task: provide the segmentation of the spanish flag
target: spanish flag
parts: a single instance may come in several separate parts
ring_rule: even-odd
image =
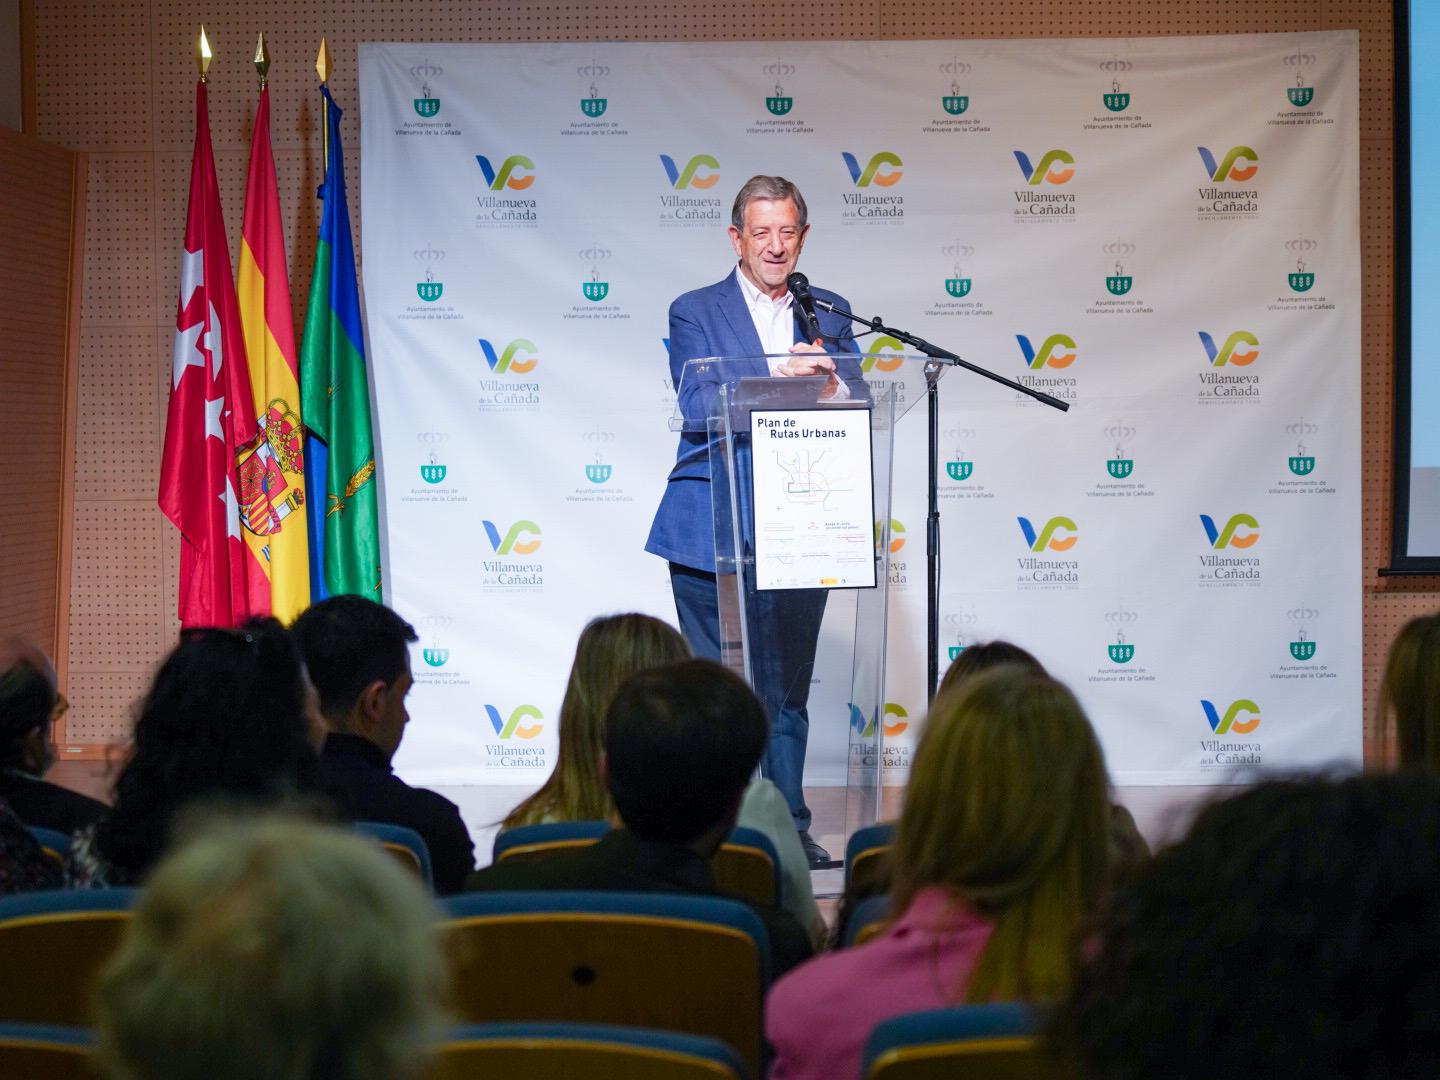
[[[245,201],[237,288],[259,437],[239,465],[241,522],[246,543],[268,575],[271,611],[288,624],[311,603],[303,450],[305,430],[302,421],[294,327],[275,168],[270,139],[268,88],[262,88],[255,119]]]

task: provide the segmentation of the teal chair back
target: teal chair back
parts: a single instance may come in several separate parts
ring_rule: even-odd
[[[709,896],[608,892],[468,893],[444,899],[446,951],[451,958],[455,1008],[463,1022],[548,1021],[634,1025],[719,1039],[737,1052],[752,1075],[760,1076],[762,1002],[769,980],[769,937],[754,910],[739,901]]]
[[[477,1077],[524,1077],[528,1080],[743,1080],[749,1075],[735,1050],[719,1040],[680,1033],[614,1025],[547,1023],[502,1023],[466,1027],[456,1030],[440,1049],[428,1080],[472,1080]]]
[[[0,1022],[0,1076],[17,1080],[99,1080],[100,1075],[94,1061],[94,1037],[90,1031],[77,1027]]]
[[[864,1080],[951,1080],[960,1076],[968,1080],[1052,1080],[1060,1074],[1038,1045],[1036,1016],[1029,1007],[1015,1002],[924,1011],[897,1016],[876,1026],[865,1045],[861,1075]]]
[[[61,831],[41,826],[33,826],[27,825],[26,828],[41,847],[43,853],[63,871],[70,847],[71,837]]]
[[[59,890],[19,894],[0,899],[0,953],[6,977],[0,979],[0,1019],[87,1028],[91,1023],[91,997],[96,975],[118,946],[138,891],[129,887],[92,890]]]
[[[498,863],[504,860],[528,861],[587,846],[604,836],[612,827],[609,822],[602,820],[539,823],[503,830],[496,835],[492,851],[492,861]]]
[[[888,889],[888,860],[895,834],[895,824],[887,821],[858,829],[847,840],[845,861],[844,894],[866,896]]]
[[[845,927],[841,943],[843,947],[863,944],[881,932],[889,918],[890,898],[887,893],[865,898],[855,906]]]
[[[723,890],[756,903],[778,907],[782,895],[778,853],[769,837],[755,829],[736,827],[711,862],[717,883]],[[507,860],[528,861],[582,848],[596,842],[613,827],[602,819],[534,824],[501,831],[495,838],[492,855],[495,863]]]
[[[358,821],[354,823],[356,831],[379,842],[386,851],[419,877],[428,888],[433,889],[433,870],[428,846],[419,833],[410,828],[388,823],[369,821]]]

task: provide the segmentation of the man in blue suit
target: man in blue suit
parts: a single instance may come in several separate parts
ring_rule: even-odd
[[[682,371],[687,360],[710,357],[753,357],[777,353],[769,361],[757,359],[746,375],[762,377],[828,376],[821,399],[844,399],[863,392],[863,379],[848,321],[832,313],[816,311],[822,337],[811,341],[786,281],[795,268],[809,228],[805,200],[794,184],[781,177],[759,175],[746,182],[735,199],[729,233],[739,263],[720,283],[683,294],[672,303],[669,314],[670,370],[687,420],[704,420],[713,395],[701,387],[682,386]],[[819,589],[757,593],[752,615],[771,627],[763,654],[752,656],[752,676],[771,718],[771,736],[760,768],[783,792],[812,866],[830,863],[829,855],[808,834],[812,816],[803,799],[802,780],[809,721],[806,705],[826,593]],[[645,549],[667,559],[681,628],[697,656],[720,660],[721,636],[716,585],[708,439],[703,431],[682,431],[675,461]],[[847,302],[836,294],[814,288],[814,296],[847,307]]]

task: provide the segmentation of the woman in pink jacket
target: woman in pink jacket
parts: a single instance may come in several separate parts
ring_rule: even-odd
[[[936,697],[916,753],[893,855],[892,920],[883,934],[863,945],[816,958],[777,981],[766,1003],[766,1035],[774,1050],[770,1080],[839,1080],[858,1076],[863,1045],[876,1023],[903,1013],[955,1004],[1006,1001],[1050,1002],[1062,998],[1070,988],[1085,928],[1105,892],[1109,876],[1107,780],[1101,750],[1081,707],[1067,688],[1046,675],[1005,665]]]

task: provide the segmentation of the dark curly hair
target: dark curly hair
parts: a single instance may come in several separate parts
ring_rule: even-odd
[[[95,842],[99,854],[127,880],[139,879],[165,850],[176,814],[199,801],[214,800],[234,804],[266,804],[318,792],[318,760],[307,738],[305,672],[292,635],[273,619],[254,620],[238,630],[188,630],[160,667],[137,713],[132,753],[116,781],[114,808],[97,827]]]
[[[1434,1076],[1440,1073],[1440,778],[1413,774],[1333,780],[1306,779],[1270,782],[1206,809],[1183,841],[1159,855],[1116,901],[1101,931],[1099,948],[1083,970],[1072,1000],[1054,1018],[1050,1034],[1055,1051],[1079,1065],[1079,1075],[1096,1080],[1304,1077],[1315,1080]]]

